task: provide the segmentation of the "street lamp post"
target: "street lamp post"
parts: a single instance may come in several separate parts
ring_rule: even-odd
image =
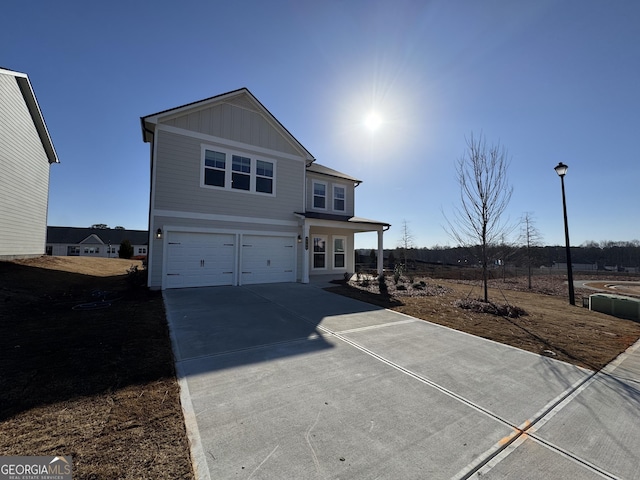
[[[563,206],[566,248],[567,270],[569,293],[569,301],[571,305],[575,305],[575,300],[571,256],[569,235],[567,215],[565,192],[564,181],[564,177],[567,171],[568,167],[567,165],[560,162],[554,169],[561,179],[562,194]]]

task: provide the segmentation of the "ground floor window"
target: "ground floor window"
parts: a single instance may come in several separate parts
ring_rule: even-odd
[[[326,252],[327,236],[313,236],[313,269],[326,269]]]
[[[333,267],[336,269],[342,269],[346,267],[346,237],[342,236],[333,236],[333,257],[334,263]]]

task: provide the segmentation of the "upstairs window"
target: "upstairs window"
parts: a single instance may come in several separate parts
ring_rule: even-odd
[[[218,147],[201,144],[201,172],[200,187],[228,190],[239,192],[271,196],[276,196],[277,160],[258,159],[247,154]]]
[[[313,185],[313,208],[320,209],[326,209],[326,191],[327,187],[325,183],[315,182],[314,180]]]
[[[333,187],[333,210],[338,211],[345,212],[345,206],[346,190],[344,186],[337,186],[337,185]]]
[[[225,187],[226,157],[225,153],[209,150],[205,150],[205,157],[204,180],[205,185],[208,185],[221,187]]]
[[[238,155],[232,155],[232,188],[249,191],[250,190],[251,170],[251,159],[247,157],[243,157]]]
[[[273,177],[274,167],[273,163],[261,160],[256,160],[256,192],[266,193],[271,194],[273,193]]]

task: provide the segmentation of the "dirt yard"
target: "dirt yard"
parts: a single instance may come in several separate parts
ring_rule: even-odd
[[[127,270],[140,261],[70,257],[42,257],[37,259],[0,263],[0,366],[0,455],[69,455],[73,457],[74,479],[119,479],[194,478],[180,403],[170,344],[161,295],[142,288],[129,288]]]
[[[411,283],[406,277],[399,284],[407,290],[398,290],[392,277],[387,277],[388,295],[380,295],[377,281],[370,281],[367,287],[354,280],[348,284],[329,288],[332,292],[356,298],[438,324],[594,370],[599,370],[640,338],[640,323],[594,312],[582,307],[582,298],[596,291],[585,289],[576,289],[576,306],[569,305],[565,276],[543,276],[533,277],[533,287],[530,291],[525,278],[490,281],[489,300],[496,304],[506,304],[522,308],[527,314],[514,319],[485,313],[478,313],[455,306],[456,300],[482,298],[483,294],[480,281],[466,281],[443,280],[416,276]],[[423,282],[422,289],[413,288]],[[585,280],[593,280],[589,277],[576,277]]]

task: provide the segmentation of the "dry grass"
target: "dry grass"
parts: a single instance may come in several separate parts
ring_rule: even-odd
[[[489,296],[491,302],[516,306],[528,313],[518,318],[510,318],[465,310],[455,306],[456,299],[482,298],[482,289],[478,281],[455,281],[416,277],[413,282],[423,281],[427,284],[426,294],[414,291],[409,295],[404,291],[397,292],[391,279],[387,280],[390,295],[380,295],[375,281],[365,288],[353,282],[346,286],[333,287],[328,290],[398,311],[408,315],[536,353],[548,356],[594,370],[599,370],[636,341],[640,336],[640,323],[613,317],[578,306],[569,306],[566,295],[566,284],[563,277],[534,277],[533,291],[529,291],[523,280],[492,281]],[[576,294],[577,302],[581,302],[581,297],[595,292],[577,289]],[[436,296],[428,293],[439,292]]]
[[[3,307],[0,322],[0,361],[3,371],[0,383],[0,455],[72,455],[74,462],[74,479],[93,479],[193,478],[168,333],[161,295],[144,289],[129,289],[125,280],[127,269],[138,261],[69,257],[43,257],[36,259],[0,263],[0,303]],[[117,299],[107,308],[92,310],[74,310],[73,305],[99,300],[91,294],[96,289],[112,291]]]

